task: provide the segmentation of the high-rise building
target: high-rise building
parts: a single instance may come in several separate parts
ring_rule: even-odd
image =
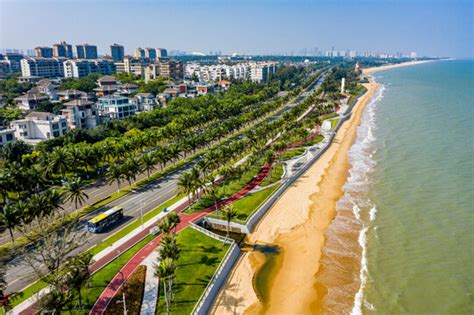
[[[158,48],[156,49],[157,55],[157,57],[167,57],[168,55],[168,53],[166,49],[164,48]]]
[[[157,57],[157,50],[154,48],[146,48],[144,49],[145,55],[145,57],[151,59],[156,59]]]
[[[410,58],[415,59],[417,58],[417,53],[415,52],[411,52],[410,54]]]
[[[52,78],[63,77],[64,75],[64,66],[63,64],[66,59],[63,57],[46,58],[40,57],[27,57],[21,60],[21,68],[22,76],[36,76]]]
[[[116,61],[123,61],[124,59],[124,46],[117,44],[114,43],[114,44],[110,46],[111,50],[111,55],[113,60]]]
[[[96,45],[84,44],[80,45],[76,45],[76,55],[77,59],[96,59],[98,58],[97,47]]]
[[[50,58],[53,57],[53,49],[50,47],[35,47],[35,56],[38,57]]]
[[[72,45],[68,44],[64,41],[59,42],[61,43],[55,44],[53,46],[53,53],[54,57],[63,57],[71,59],[73,58],[73,54]]]
[[[21,54],[17,53],[7,53],[3,56],[4,60],[3,61],[8,64],[9,70],[9,72],[20,72],[21,70],[21,66],[20,64],[21,60],[25,57]]]
[[[135,49],[134,56],[136,58],[145,58],[145,50],[143,48],[139,47]]]

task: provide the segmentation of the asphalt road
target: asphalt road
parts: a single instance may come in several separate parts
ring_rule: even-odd
[[[191,168],[194,163],[190,163],[183,166],[174,172],[140,189],[135,193],[130,193],[112,202],[106,206],[85,216],[81,221],[79,226],[81,227],[80,234],[84,231],[86,222],[98,214],[114,206],[122,206],[124,209],[125,220],[106,232],[97,234],[87,233],[85,235],[84,244],[74,251],[73,254],[85,251],[103,240],[123,227],[128,223],[136,219],[140,218],[141,208],[144,214],[154,209],[167,200],[175,196],[177,191],[177,181],[180,175]],[[8,284],[7,292],[16,292],[21,290],[37,279],[32,268],[25,265],[23,256],[18,256],[9,263],[8,269],[5,278]],[[88,203],[104,198],[117,190],[115,184],[109,186],[105,181],[100,181],[85,192],[89,195]],[[300,103],[314,91],[318,89],[325,76],[324,74],[317,82],[309,87],[309,92],[305,92],[294,102],[288,105],[283,111],[268,119],[267,122],[277,119],[289,110]],[[139,178],[145,177],[145,175],[141,175]]]

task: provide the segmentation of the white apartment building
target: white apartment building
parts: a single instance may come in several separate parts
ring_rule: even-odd
[[[35,144],[41,141],[61,136],[67,132],[68,128],[68,124],[66,118],[63,116],[53,114],[45,112],[30,112],[24,119],[11,121],[10,127],[15,130],[14,134],[16,139],[25,141],[26,143]]]
[[[66,118],[71,129],[82,128],[91,128],[96,127],[98,120],[98,113],[96,104],[93,102],[81,99],[77,99],[71,101],[64,104],[65,108],[61,110],[62,115]]]
[[[13,129],[3,128],[1,129],[0,130],[0,148],[7,144],[7,143],[14,142],[15,140],[15,136],[14,134],[15,130]]]
[[[251,64],[250,73],[250,80],[254,82],[259,82],[266,81],[269,77],[270,74],[275,73],[277,66],[277,64],[273,62],[267,62],[263,63],[253,63]]]
[[[64,63],[66,59],[62,57],[47,58],[39,57],[26,57],[20,61],[21,67],[22,76],[27,77],[34,76],[51,78],[64,77]]]
[[[147,64],[140,60],[129,58],[125,58],[123,61],[119,62],[115,62],[116,70],[116,72],[125,72],[130,74],[131,73],[138,76],[143,77],[144,77],[145,71]]]
[[[116,67],[114,62],[110,60],[102,59],[80,59],[76,60],[68,60],[64,62],[64,77],[69,78],[81,78],[86,76],[92,73],[99,73],[103,75],[110,75],[116,71]]]
[[[224,79],[249,80],[258,82],[265,81],[270,73],[274,73],[276,70],[276,63],[269,62],[263,63],[247,62],[245,63],[239,63],[230,65],[226,64],[202,65],[197,63],[191,63],[186,65],[185,76],[189,78],[196,76],[201,82],[218,81]]]
[[[107,95],[98,99],[97,105],[100,116],[104,116],[111,119],[122,119],[131,115],[135,114],[137,109],[135,103],[131,102],[129,98],[121,96],[113,95]]]

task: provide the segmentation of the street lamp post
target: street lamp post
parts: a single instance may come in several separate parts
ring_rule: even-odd
[[[144,227],[143,216],[143,202],[141,198],[140,201],[140,211],[141,223],[142,231]],[[138,191],[134,190],[131,191],[134,193],[138,193]]]

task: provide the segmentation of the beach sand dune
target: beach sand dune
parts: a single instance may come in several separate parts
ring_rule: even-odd
[[[365,107],[378,87],[376,83],[365,84],[369,91],[358,102],[350,119],[341,126],[332,145],[320,159],[283,194],[257,226],[254,232],[247,237],[250,244],[270,244],[277,245],[281,252],[276,258],[271,277],[267,281],[268,288],[264,304],[258,297],[253,284],[254,277],[265,261],[265,256],[258,252],[248,252],[242,255],[221,291],[213,306],[211,314],[256,314],[260,313],[273,314],[302,314],[321,313],[322,309],[321,303],[325,290],[316,284],[316,274],[318,270],[326,231],[336,214],[336,203],[342,194],[342,187],[345,182],[350,165],[347,159],[347,152],[352,144]]]

